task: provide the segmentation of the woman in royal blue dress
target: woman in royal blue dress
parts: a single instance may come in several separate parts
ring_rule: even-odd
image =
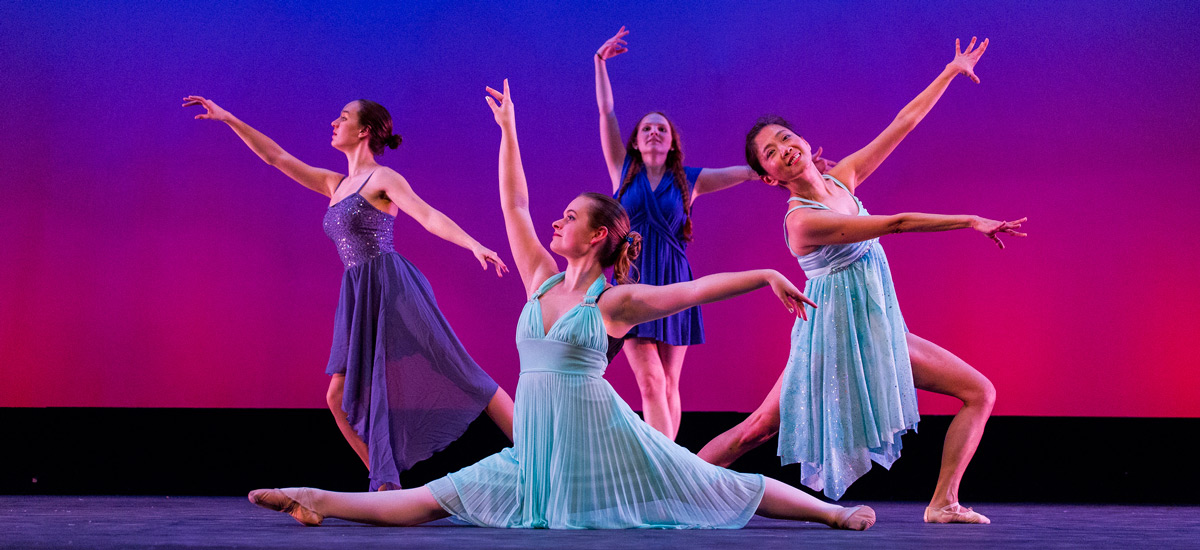
[[[614,194],[631,217],[634,230],[643,236],[642,252],[635,264],[638,283],[662,285],[693,280],[693,274],[685,252],[692,235],[691,207],[695,199],[702,195],[726,189],[759,176],[747,165],[722,168],[698,168],[685,166],[679,130],[665,115],[657,111],[643,115],[623,144],[614,109],[614,100],[606,61],[627,51],[625,37],[630,33],[623,26],[618,33],[604,43],[594,56],[596,95],[599,110],[600,140]],[[645,421],[672,439],[676,437],[681,419],[680,377],[687,346],[704,343],[704,334],[700,307],[692,307],[678,313],[634,326],[627,335],[623,347],[639,387]]]
[[[765,182],[790,192],[785,220],[785,242],[808,277],[805,292],[818,303],[810,322],[794,324],[791,353],[785,370],[762,405],[744,422],[713,440],[699,453],[706,461],[724,466],[779,433],[779,453],[784,463],[802,463],[802,483],[837,500],[853,481],[870,470],[872,460],[888,468],[900,455],[902,433],[915,429],[919,418],[914,387],[959,398],[964,404],[951,423],[946,436],[938,482],[923,520],[932,523],[989,523],[988,518],[958,504],[961,478],[977,447],[995,400],[995,389],[986,377],[954,354],[908,331],[902,318],[879,237],[894,233],[976,229],[1003,247],[998,234],[1026,236],[1017,230],[1025,220],[997,221],[978,217],[907,213],[886,216],[870,215],[856,195],[859,187],[932,108],[953,79],[962,73],[978,83],[973,68],[987,47],[987,39],[976,49],[974,38],[963,52],[956,43],[956,57],[924,91],[911,101],[876,139],[823,174],[813,165],[811,148],[787,122],[778,117],[762,117],[746,136],[746,158]]]
[[[347,104],[332,123],[332,146],[347,155],[347,174],[309,166],[286,152],[277,143],[212,102],[200,96],[187,96],[184,106],[202,106],[206,111],[195,118],[224,122],[263,160],[306,187],[331,199],[324,221],[325,232],[334,240],[345,268],[335,320],[331,354],[326,371],[331,379],[326,398],[340,431],[368,469],[371,490],[399,487],[399,474],[456,440],[484,410],[511,439],[512,399],[469,356],[442,315],[426,278],[393,248],[394,218],[403,211],[433,234],[469,250],[486,270],[493,263],[499,276],[508,269],[497,255],[467,234],[449,218],[423,201],[400,174],[375,162],[386,147],[397,148],[401,137],[392,133],[392,119],[384,106],[361,99]]]
[[[249,500],[264,507],[284,511],[306,525],[318,525],[326,516],[387,525],[414,525],[451,515],[478,526],[516,528],[739,528],[755,513],[770,517],[821,522],[836,528],[864,530],[874,522],[874,512],[867,506],[847,508],[823,502],[795,488],[757,474],[742,474],[706,463],[642,421],[603,378],[609,344],[636,324],[769,285],[790,310],[801,312],[808,299],[775,270],[710,275],[690,282],[661,286],[630,284],[608,285],[603,271],[611,266],[617,279],[626,284],[630,261],[636,258],[641,241],[620,204],[608,196],[588,192],[572,200],[554,227],[549,251],[542,245],[530,216],[528,191],[517,142],[513,103],[506,80],[503,93],[488,88],[487,100],[502,131],[500,150],[500,195],[510,247],[528,297],[516,329],[521,362],[514,421],[514,446],[420,488],[382,493],[339,493],[302,488],[253,491]],[[560,271],[552,252],[567,259],[566,271]]]

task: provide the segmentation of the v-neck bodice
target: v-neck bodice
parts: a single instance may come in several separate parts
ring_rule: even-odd
[[[531,297],[523,309],[516,331],[516,340],[521,359],[521,372],[558,372],[602,376],[608,362],[607,354],[609,341],[596,300],[605,287],[605,280],[602,275],[589,287],[582,301],[568,310],[555,320],[546,333],[540,298],[551,288],[564,280],[566,274],[558,273],[545,281]]]

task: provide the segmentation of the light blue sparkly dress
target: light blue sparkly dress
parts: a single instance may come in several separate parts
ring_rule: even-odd
[[[907,330],[898,305],[887,259],[877,239],[842,245],[824,245],[809,254],[796,257],[808,280],[804,292],[819,306],[814,310],[809,306],[807,323],[797,319],[792,331],[790,356],[786,366],[780,400],[779,456],[784,464],[801,463],[802,484],[837,500],[854,481],[870,470],[872,459],[888,469],[901,454],[901,434],[916,429],[919,417],[906,337]],[[788,201],[803,203],[788,210],[787,216],[800,208],[831,210],[819,202],[793,197]],[[869,215],[859,199],[854,196],[861,216]],[[825,178],[850,193],[840,181],[827,174]]]
[[[524,307],[516,329],[521,371],[516,393],[513,432],[514,446],[427,485],[441,506],[458,519],[480,526],[514,528],[740,528],[754,515],[765,489],[762,475],[741,474],[706,463],[644,423],[603,378],[608,337],[595,301],[606,285],[602,276],[591,285],[583,302],[570,309],[545,333],[540,297],[565,277],[560,272],[543,283]]]

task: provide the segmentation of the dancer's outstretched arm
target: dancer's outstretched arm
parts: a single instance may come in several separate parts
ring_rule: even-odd
[[[606,60],[627,51],[624,37],[629,33],[623,25],[618,33],[604,43],[593,57],[595,68],[596,94],[600,123],[600,140],[607,167],[613,186],[613,192],[616,193],[621,183],[620,177],[626,153],[622,141],[618,123],[614,110],[614,103],[610,80],[607,71]]]
[[[1005,248],[998,235],[1002,233],[1018,237],[1026,237],[1025,233],[1016,231],[1028,218],[1011,221],[998,221],[970,215],[946,215],[919,213],[903,213],[892,215],[871,215],[865,216],[849,215],[823,210],[813,210],[802,215],[795,214],[788,216],[785,222],[789,241],[797,254],[806,253],[797,248],[833,244],[845,244],[864,241],[888,234],[910,232],[937,232],[969,228],[977,230],[992,239],[1000,248]]]
[[[988,43],[987,38],[975,49],[976,38],[973,37],[965,52],[960,50],[960,41],[956,40],[956,56],[935,80],[900,112],[889,126],[876,138],[864,148],[848,156],[831,169],[829,173],[847,185],[852,192],[886,159],[895,148],[917,125],[938,101],[952,80],[960,74],[966,74],[973,82],[980,82],[972,69],[985,51]]]
[[[598,302],[605,319],[605,325],[611,335],[625,335],[634,325],[662,318],[694,306],[722,300],[768,286],[791,312],[807,320],[804,303],[816,308],[814,303],[777,271],[768,269],[749,271],[713,274],[690,281],[660,286],[636,284],[615,286],[606,292],[604,301]]]
[[[193,94],[183,98],[183,107],[197,105],[202,106],[207,112],[195,116],[196,119],[216,120],[226,123],[245,142],[247,146],[265,162],[306,187],[330,198],[342,178],[341,174],[328,170],[307,165],[289,154],[271,139],[242,121],[210,100]]]
[[[503,93],[489,87],[485,88],[490,97],[485,97],[502,132],[499,156],[499,171],[500,199],[510,246],[515,264],[530,297],[542,282],[558,271],[558,267],[550,253],[542,245],[536,234],[529,210],[529,196],[527,183],[521,160],[516,131],[514,107],[508,81],[504,79]]]
[[[381,185],[389,200],[395,204],[399,209],[419,223],[430,233],[471,251],[485,271],[490,263],[495,264],[497,275],[502,277],[508,268],[495,252],[484,246],[468,234],[457,224],[442,212],[431,206],[418,196],[404,177],[390,168],[381,168],[378,175],[373,176],[381,179]]]

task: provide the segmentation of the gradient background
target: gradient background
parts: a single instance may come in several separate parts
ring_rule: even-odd
[[[889,2],[719,3],[606,2],[513,7],[495,3],[365,3],[283,2],[248,5],[118,1],[110,3],[30,2],[0,6],[0,186],[0,407],[324,407],[324,374],[341,266],[319,223],[328,202],[260,162],[224,124],[191,119],[199,109],[181,109],[179,98],[192,92],[211,98],[310,164],[345,171],[344,157],[328,145],[331,121],[346,102],[364,96],[389,107],[405,143],[379,160],[403,173],[421,196],[509,260],[496,193],[498,131],[483,100],[483,87],[511,78],[536,222],[549,238],[550,224],[575,193],[610,188],[599,149],[591,54],[624,23],[632,51],[609,62],[619,118],[626,133],[647,110],[664,109],[680,126],[689,165],[712,167],[741,164],[744,132],[762,112],[783,114],[835,159],[864,145],[952,59],[954,38],[990,37],[991,46],[977,68],[982,86],[957,78],[936,108],[858,193],[873,214],[917,211],[1029,219],[1029,236],[1001,251],[973,231],[884,237],[909,328],[965,358],[993,380],[999,391],[997,415],[1199,416],[1200,256],[1196,245],[1200,171],[1200,12],[1192,2],[929,2],[902,8]],[[690,350],[681,387],[685,410],[752,410],[785,365],[791,319],[770,293],[761,292],[705,308],[709,343]],[[482,274],[471,255],[400,219],[396,247],[426,273],[450,322],[474,357],[511,393],[518,378],[513,326],[525,298],[518,278]],[[783,195],[752,182],[697,201],[691,258],[696,274],[771,266],[804,281],[782,242]],[[623,356],[610,367],[608,379],[636,408],[640,400]],[[953,401],[922,393],[922,413],[953,413]]]

